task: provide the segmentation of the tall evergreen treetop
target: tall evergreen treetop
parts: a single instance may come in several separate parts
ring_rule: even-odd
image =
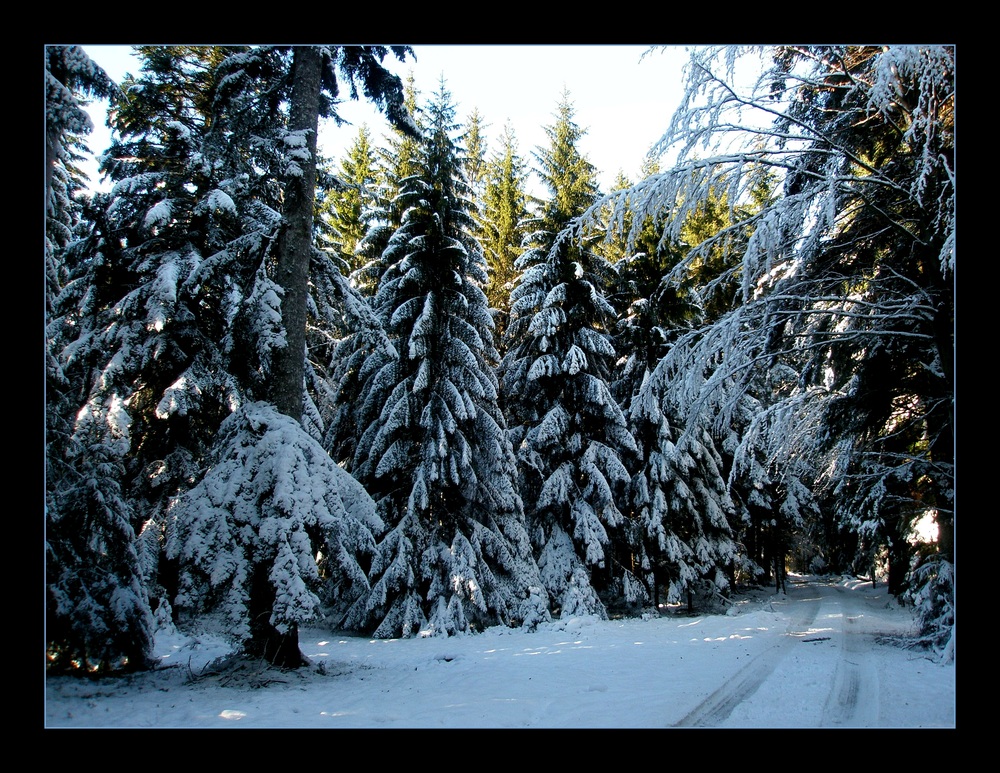
[[[45,172],[46,190],[45,205],[48,211],[52,174],[58,162],[68,163],[75,159],[73,145],[79,137],[90,133],[93,128],[89,116],[83,108],[87,97],[110,98],[117,88],[104,71],[89,58],[80,46],[45,46]]]
[[[568,89],[564,91],[557,106],[556,123],[543,127],[549,140],[548,147],[536,149],[534,156],[538,164],[536,170],[549,192],[549,196],[542,204],[542,227],[553,234],[565,227],[570,220],[580,215],[593,203],[598,194],[595,168],[579,149],[579,141],[587,133],[575,121],[575,111]]]
[[[356,247],[359,267],[352,276],[352,280],[365,295],[373,296],[387,266],[382,261],[383,253],[390,237],[399,226],[403,215],[402,204],[398,198],[404,180],[417,172],[416,159],[419,142],[418,138],[399,129],[393,129],[376,151],[376,180],[374,200],[369,209],[361,214],[365,224],[365,234]],[[404,83],[404,102],[419,130],[423,127],[422,110],[419,102],[420,94],[416,87],[415,76],[411,70]]]
[[[328,222],[334,233],[333,238],[338,255],[345,263],[349,274],[362,266],[356,250],[366,231],[366,215],[373,205],[377,178],[376,153],[369,127],[363,123],[336,172],[337,184],[326,196],[320,207],[322,217]]]
[[[479,216],[480,237],[489,272],[489,281],[486,291],[491,309],[495,310],[498,334],[502,341],[510,313],[510,297],[517,274],[514,264],[523,250],[523,243],[529,227],[528,197],[525,188],[528,171],[525,163],[517,153],[517,140],[511,127],[508,123],[501,138],[501,147],[487,163],[485,174],[486,179]]]

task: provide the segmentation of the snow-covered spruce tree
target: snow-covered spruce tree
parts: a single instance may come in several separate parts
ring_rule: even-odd
[[[67,432],[66,417],[60,414],[60,399],[67,384],[59,357],[63,343],[63,330],[55,314],[56,300],[69,277],[64,252],[73,239],[82,219],[83,206],[80,200],[87,181],[77,165],[88,151],[86,137],[93,128],[84,107],[87,96],[109,98],[117,88],[103,71],[78,46],[46,46],[45,51],[45,227],[44,237],[45,253],[46,371],[47,385],[47,425],[52,438]]]
[[[70,203],[62,197],[53,198],[53,175],[60,166],[66,172],[78,172],[71,164],[80,159],[79,151],[84,150],[81,144],[83,136],[89,134],[93,127],[84,107],[87,97],[110,98],[116,87],[104,71],[90,59],[80,46],[45,46],[45,204],[47,215],[57,211],[60,203],[65,207]]]
[[[250,402],[241,407],[222,424],[209,471],[194,488],[177,498],[172,507],[173,526],[168,534],[167,555],[183,566],[177,607],[220,609],[229,631],[248,652],[278,666],[297,667],[303,663],[296,636],[292,635],[300,624],[319,619],[325,609],[347,605],[369,588],[364,567],[376,548],[374,534],[383,528],[373,502],[361,485],[332,461],[323,447],[307,434],[301,425],[264,402]]]
[[[53,669],[95,671],[143,669],[152,666],[153,620],[136,545],[133,508],[123,499],[120,484],[129,439],[120,401],[106,405],[92,404],[76,420],[72,436],[59,445],[49,444],[47,453],[62,453],[60,461],[47,465],[47,475],[52,481],[46,500],[46,559],[47,603],[46,629],[48,666]]]
[[[781,196],[692,250],[674,276],[684,272],[711,247],[748,228],[752,231],[729,275],[739,283],[738,304],[711,323],[682,337],[665,358],[671,391],[692,419],[712,415],[719,426],[728,425],[759,370],[787,364],[796,374],[795,388],[779,395],[767,411],[797,410],[818,430],[808,435],[795,433],[771,456],[780,465],[797,456],[809,459],[845,524],[855,533],[875,537],[888,551],[890,592],[898,594],[906,587],[911,555],[905,535],[917,517],[933,516],[939,528],[938,548],[945,560],[953,560],[953,359],[955,199],[954,154],[954,48],[946,46],[784,46],[763,50],[771,64],[747,89],[734,84],[732,67],[742,50],[697,49],[692,54],[685,99],[658,149],[678,151],[673,167],[597,204],[592,215],[628,199],[644,215],[673,214],[663,239],[678,236],[685,214],[721,185],[733,207],[746,198],[753,170],[763,167],[782,180]],[[744,135],[743,150],[733,152],[732,139]]]
[[[121,416],[113,430],[128,428],[128,452],[119,482],[123,499],[143,519],[132,526],[139,531],[140,558],[147,581],[161,583],[168,597],[176,590],[176,569],[171,563],[158,572],[156,560],[171,498],[193,486],[203,475],[220,423],[241,404],[271,395],[275,351],[286,348],[288,326],[282,323],[282,288],[274,279],[283,208],[289,205],[281,184],[290,172],[289,159],[302,162],[297,134],[288,132],[283,107],[289,100],[291,76],[286,48],[150,47],[139,49],[144,61],[141,76],[129,80],[112,114],[118,138],[103,163],[115,187],[93,204],[91,232],[67,251],[76,272],[60,298],[60,310],[75,333],[62,355],[87,416]],[[329,268],[311,248],[304,254],[324,272],[315,271],[313,317],[329,315]],[[256,639],[263,629],[254,627],[255,640],[248,649],[270,653],[298,651]],[[295,633],[270,627],[270,634],[282,639]]]
[[[659,243],[663,227],[648,217],[630,249],[621,234],[610,230],[600,247],[607,258],[615,260],[619,278],[613,301],[623,312],[616,325],[615,345],[620,357],[612,389],[627,416],[639,453],[631,488],[631,502],[641,535],[639,546],[646,581],[655,603],[660,604],[662,586],[668,602],[708,603],[731,586],[737,568],[745,561],[737,548],[733,523],[735,507],[729,494],[722,456],[707,425],[683,436],[676,428],[684,424],[676,406],[665,398],[666,389],[657,366],[676,338],[706,318],[698,290],[699,278],[692,276],[675,286],[662,281],[683,257],[685,245],[677,242]],[[625,189],[630,183],[620,177],[615,189]],[[623,220],[626,231],[632,222],[628,212]],[[657,171],[647,163],[646,174]]]
[[[559,102],[556,124],[546,129],[551,145],[536,153],[551,198],[544,204],[539,231],[533,235],[533,245],[518,258],[516,269],[523,272],[512,295],[507,352],[501,366],[501,380],[512,441],[518,459],[521,485],[533,547],[554,611],[564,616],[580,614],[607,615],[600,593],[617,602],[637,602],[645,596],[632,570],[632,523],[625,512],[629,473],[621,457],[630,459],[636,448],[623,415],[607,386],[615,353],[609,338],[616,313],[604,296],[614,274],[613,266],[574,238],[567,226],[597,197],[594,169],[576,147],[582,131],[575,123],[568,93]]]
[[[374,496],[389,529],[380,542],[370,570],[372,590],[349,612],[344,624],[382,637],[417,634],[451,635],[500,624],[533,626],[548,617],[547,601],[532,557],[517,489],[515,463],[497,401],[492,322],[482,286],[486,281],[484,258],[470,231],[473,225],[456,137],[455,108],[443,81],[424,111],[424,136],[414,160],[418,172],[405,180],[398,202],[405,215],[382,255],[387,267],[372,303],[398,353],[367,386],[388,395],[375,423],[358,444],[354,473]]]
[[[639,444],[642,464],[632,481],[632,500],[643,537],[643,546],[658,604],[660,586],[666,588],[666,603],[686,602],[691,609],[696,600],[710,604],[714,595],[732,588],[738,567],[744,565],[732,526],[736,510],[727,486],[722,457],[708,428],[704,426],[684,434],[674,430],[667,416],[675,413],[664,397],[659,372],[654,370],[647,378],[631,405],[629,420]]]
[[[356,459],[359,443],[363,458],[372,438],[364,436],[365,429],[377,432],[377,420],[392,388],[393,378],[382,373],[384,368],[394,368],[398,356],[395,346],[387,336],[381,319],[371,311],[368,301],[374,297],[382,277],[390,265],[382,258],[390,238],[402,223],[403,207],[398,198],[403,180],[419,172],[416,163],[419,141],[416,137],[395,127],[386,139],[386,147],[375,148],[375,182],[371,198],[361,213],[363,234],[355,246],[355,262],[359,267],[350,274],[350,287],[341,287],[344,303],[344,336],[335,344],[330,371],[334,394],[324,442],[334,459],[352,473],[362,459]],[[423,131],[415,79],[411,71],[404,88],[404,102],[418,128]]]
[[[117,669],[141,669],[151,665],[153,622],[136,547],[132,511],[121,492],[122,461],[128,450],[128,430],[119,401],[110,400],[80,412],[79,382],[67,371],[62,349],[71,338],[74,321],[59,313],[59,295],[68,278],[65,250],[72,240],[83,209],[74,197],[83,184],[74,163],[86,149],[84,137],[93,128],[83,108],[85,96],[110,97],[116,88],[106,74],[78,46],[47,46],[45,50],[46,170],[45,176],[46,426],[45,560],[46,572],[46,640],[47,668],[59,670],[107,671]]]
[[[340,277],[334,262],[314,246],[313,200],[317,170],[316,133],[320,116],[332,116],[341,81],[356,98],[359,88],[400,125],[411,125],[403,107],[401,82],[379,64],[390,49],[379,47],[298,47],[257,47],[229,56],[218,65],[219,85],[214,103],[213,138],[266,155],[275,162],[259,166],[268,190],[279,195],[275,206],[265,206],[266,224],[242,240],[241,248],[256,242],[257,267],[243,288],[251,301],[233,324],[233,356],[243,355],[238,378],[250,399],[264,398],[315,438],[322,435],[322,422],[314,400],[306,392],[309,382],[319,382],[305,353],[312,319],[316,336],[325,320],[334,326]],[[204,569],[216,559],[200,552],[198,530],[192,522],[209,513],[220,531],[242,528],[240,540],[254,575],[238,592],[247,594],[245,605],[226,605],[229,613],[249,615],[246,626],[238,628],[246,652],[290,668],[303,662],[298,645],[298,623],[315,613],[311,594],[305,607],[284,608],[286,571],[276,567],[290,559],[285,543],[269,531],[275,524],[266,519],[245,523],[236,504],[212,500],[211,485],[197,489],[171,512],[170,555],[177,558],[191,585],[178,598],[195,609],[213,609],[219,600],[218,585],[233,583],[232,577]],[[317,556],[326,555],[328,577],[347,574],[355,591],[360,591],[351,553],[367,546],[365,540],[353,540],[331,554],[308,509],[286,508],[285,488],[309,487],[313,475],[325,486],[339,483],[323,467],[333,462],[315,457],[312,449],[300,465],[277,464],[274,476],[258,477],[254,468],[226,470],[228,492],[251,487],[263,502],[270,491],[281,514],[281,534],[295,535],[292,550],[303,577],[315,576]],[[235,421],[231,437],[216,459],[253,441],[254,421]],[[288,442],[297,448],[309,445],[288,430]],[[352,598],[336,593],[330,599],[347,604]],[[409,49],[395,48],[393,52],[402,59]],[[195,589],[199,581],[208,588]]]
[[[915,558],[912,571],[913,579],[906,594],[907,599],[913,604],[921,641],[928,646],[940,650],[942,662],[953,663],[955,658],[955,571],[953,563],[939,553],[926,556],[919,555]]]
[[[250,210],[236,206],[249,182],[240,179],[242,156],[209,146],[206,136],[212,120],[213,69],[225,52],[210,47],[140,47],[143,68],[138,76],[128,76],[112,106],[111,123],[117,134],[103,159],[102,169],[112,182],[111,192],[97,195],[87,206],[88,228],[65,252],[71,276],[57,303],[58,319],[71,334],[60,352],[75,393],[72,414],[120,417],[109,432],[109,443],[125,445],[116,484],[133,513],[143,574],[152,595],[159,597],[172,594],[172,571],[159,565],[160,541],[170,498],[196,481],[218,425],[242,398],[241,384],[231,371],[230,323],[244,306],[242,292],[254,274],[253,257],[231,247],[248,230],[259,230]],[[257,154],[251,162],[265,168],[267,161]]]
[[[363,211],[364,234],[356,247],[358,269],[351,274],[352,283],[367,297],[373,297],[387,266],[383,261],[383,254],[390,238],[400,225],[404,211],[398,198],[405,180],[418,172],[416,161],[420,139],[411,133],[394,128],[376,150],[376,181],[373,201],[368,209]],[[411,70],[404,85],[404,103],[419,131],[423,130],[419,92],[416,87],[415,78]]]

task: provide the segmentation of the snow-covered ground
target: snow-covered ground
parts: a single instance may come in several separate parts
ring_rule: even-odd
[[[218,636],[157,635],[157,653],[164,667],[152,673],[96,680],[49,676],[46,681],[45,726],[49,728],[656,728],[685,727],[776,728],[866,727],[871,728],[954,728],[956,724],[956,666],[904,645],[913,632],[911,616],[887,595],[886,588],[851,578],[791,577],[785,594],[760,591],[743,598],[724,615],[688,615],[674,611],[641,619],[601,621],[590,617],[556,621],[534,632],[497,628],[463,637],[378,640],[308,629],[301,632],[301,647],[313,665],[297,672],[282,672],[247,663],[221,670],[212,662],[230,650]]]

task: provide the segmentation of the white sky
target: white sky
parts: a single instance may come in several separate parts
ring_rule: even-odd
[[[645,152],[665,131],[680,97],[686,51],[681,45],[655,50],[639,62],[648,47],[631,45],[414,45],[415,59],[401,63],[390,55],[383,63],[404,79],[412,68],[422,98],[436,92],[442,73],[458,109],[458,118],[464,122],[475,107],[487,122],[486,135],[492,152],[507,120],[511,121],[522,156],[531,165],[533,150],[548,143],[543,127],[554,123],[556,108],[565,86],[576,108],[576,122],[587,131],[579,147],[598,170],[601,189],[607,192],[621,169],[635,182],[638,178]],[[326,154],[337,162],[356,135],[358,125],[366,121],[378,141],[387,130],[388,124],[367,102],[343,104],[340,114],[354,126],[328,126],[321,137]],[[128,46],[83,45],[85,50],[117,83],[128,70],[136,74],[139,68]],[[110,137],[103,125],[104,106],[94,105],[95,132],[90,136],[90,147],[96,154],[106,149]]]
[[[499,627],[467,636],[377,640],[309,628],[300,633],[300,647],[314,666],[293,672],[264,672],[254,663],[244,664],[243,673],[212,677],[209,662],[230,650],[222,639],[202,631],[196,636],[162,632],[156,636],[156,653],[165,669],[133,677],[97,680],[49,676],[46,680],[45,728],[324,728],[328,729],[473,728],[667,728],[675,727],[758,728],[956,728],[956,666],[928,653],[901,646],[913,631],[911,612],[889,599],[884,580],[875,587],[854,577],[808,578],[789,574],[786,595],[766,587],[738,600],[727,615],[679,614],[676,610],[640,619],[602,621],[586,616],[548,623],[531,632]],[[702,747],[691,753],[706,764],[722,764],[752,753],[748,748]],[[819,759],[847,761],[852,753],[816,745],[799,761],[807,766]],[[897,744],[891,753],[901,769],[900,753],[928,751],[924,744]],[[498,749],[508,765],[521,766],[526,754]],[[788,736],[782,737],[768,754],[787,755]],[[606,749],[610,760],[622,759],[622,748]],[[572,747],[598,751],[596,744]]]

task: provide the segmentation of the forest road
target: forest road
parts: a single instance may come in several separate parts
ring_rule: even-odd
[[[774,645],[755,657],[673,726],[678,727],[755,727],[765,718],[771,727],[775,716],[787,717],[789,727],[873,727],[878,721],[879,685],[878,669],[870,660],[871,645],[865,639],[875,634],[866,630],[862,599],[834,583],[815,581],[795,583],[789,580],[786,594],[777,596],[772,602],[774,610],[788,613],[787,629]],[[803,672],[799,657],[803,646],[818,648],[807,660],[811,665],[808,672]]]

